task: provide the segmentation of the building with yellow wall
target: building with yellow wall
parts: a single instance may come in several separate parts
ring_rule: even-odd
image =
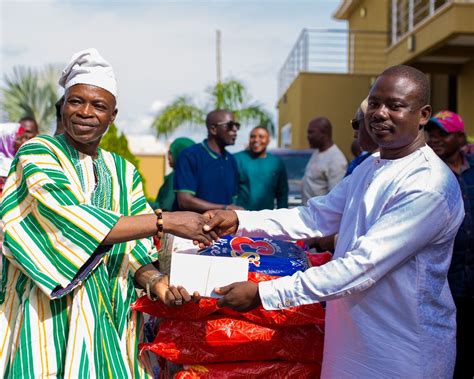
[[[159,189],[163,183],[165,174],[168,168],[166,158],[168,148],[166,144],[151,135],[127,135],[130,151],[139,159],[139,165],[138,169],[144,180],[145,185],[144,186],[145,193],[148,199],[155,200],[157,194]]]
[[[474,98],[474,0],[342,0],[333,17],[348,22],[348,30],[318,30],[304,29],[280,72],[278,105],[280,138],[279,145],[297,148],[307,148],[306,129],[311,118],[324,115],[332,121],[335,143],[350,157],[349,147],[352,140],[352,134],[349,123],[358,105],[366,96],[377,75],[387,67],[398,64],[408,64],[418,68],[429,75],[432,88],[432,103],[434,111],[449,109],[459,113],[464,119],[467,133],[474,137],[474,108],[471,104]]]

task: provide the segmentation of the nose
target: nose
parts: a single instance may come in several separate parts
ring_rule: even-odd
[[[92,105],[88,103],[84,103],[79,109],[77,112],[77,114],[81,117],[85,118],[93,116],[92,115]]]
[[[373,112],[373,117],[380,119],[388,119],[388,109],[384,104],[380,104]]]

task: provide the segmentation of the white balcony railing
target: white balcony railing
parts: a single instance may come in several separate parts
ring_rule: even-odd
[[[411,32],[417,25],[431,17],[449,4],[453,2],[453,0],[391,0],[391,15],[390,19],[391,27],[391,43],[392,45],[396,43],[407,34]],[[470,3],[474,3],[474,0],[462,0],[465,2]]]
[[[360,31],[339,29],[303,29],[283,66],[279,71],[278,80],[278,100],[283,95],[300,72],[339,73],[377,73],[383,65],[384,58],[381,53],[388,45],[388,34],[383,32]]]

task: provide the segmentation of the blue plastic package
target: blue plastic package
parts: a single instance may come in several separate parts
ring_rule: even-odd
[[[265,238],[240,237],[225,237],[216,242],[211,246],[198,252],[199,255],[248,258],[249,262],[249,271],[263,273],[275,276],[282,276],[291,275],[297,271],[304,271],[309,267],[306,254],[302,248],[291,242],[273,240]]]

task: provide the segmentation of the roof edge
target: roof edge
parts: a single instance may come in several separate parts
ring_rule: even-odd
[[[349,14],[353,11],[355,7],[359,4],[360,0],[341,0],[341,3],[338,8],[333,14],[333,18],[340,20],[346,20],[349,18]]]

